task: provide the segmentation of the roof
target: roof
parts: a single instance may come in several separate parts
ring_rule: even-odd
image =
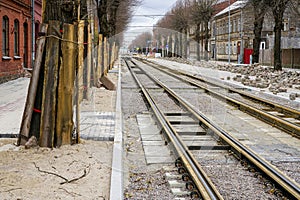
[[[229,12],[229,10],[231,11],[236,10],[242,8],[246,5],[247,1],[248,0],[239,0],[241,1],[237,1],[226,8],[217,14],[216,13],[216,17],[224,14]]]

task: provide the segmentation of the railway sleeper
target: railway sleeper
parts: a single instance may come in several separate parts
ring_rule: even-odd
[[[209,145],[205,146],[200,146],[197,145],[193,146],[188,146],[188,149],[191,150],[229,150],[232,148],[228,145],[217,145],[213,146]]]

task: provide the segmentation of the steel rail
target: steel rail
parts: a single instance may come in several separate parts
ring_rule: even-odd
[[[148,73],[144,71],[144,72],[163,88],[187,109],[198,119],[206,126],[221,138],[238,152],[246,158],[256,166],[279,185],[287,192],[296,199],[300,199],[300,187],[298,183],[297,183],[289,177],[284,174],[275,167],[270,163],[263,158],[258,155],[253,151],[249,148],[244,145],[235,138],[213,122],[197,109],[192,105],[181,97],[174,91],[168,87],[159,80]]]
[[[203,199],[223,199],[223,198],[211,181],[205,173],[194,157],[190,152],[179,136],[166,119],[163,113],[159,109],[151,96],[148,91],[140,81],[136,75],[133,71],[129,66],[125,59],[125,62],[135,80],[141,89],[143,93],[151,107],[157,119],[163,128],[171,142],[176,150],[178,155],[182,160],[182,161],[192,178]]]
[[[265,111],[255,108],[248,104],[242,102],[230,97],[219,93],[212,90],[205,86],[201,85],[193,80],[186,78],[181,77],[175,73],[178,73],[186,75],[186,72],[172,70],[172,69],[165,70],[160,68],[164,72],[175,77],[201,88],[208,92],[212,94],[228,101],[238,106],[240,110],[245,111],[254,116],[274,126],[295,136],[300,137],[300,126],[287,120],[281,118],[271,114]],[[285,112],[293,113],[294,116],[300,116],[300,112],[296,110],[274,103],[271,102],[263,99],[261,99],[252,95],[250,96],[249,94],[249,97],[266,104],[273,105],[276,107],[287,111]],[[222,88],[230,90],[242,95],[248,97],[248,94],[244,93],[241,93],[241,91],[238,91],[228,87],[226,87],[220,84],[212,83],[212,84]],[[192,77],[194,76],[190,74],[187,76],[191,76],[194,80],[197,77]],[[203,79],[202,80],[202,81],[209,82],[207,80]],[[150,65],[155,68],[159,68],[156,66]],[[172,72],[169,71],[174,71]]]
[[[178,70],[178,72],[182,74],[190,77],[194,79],[199,80],[203,82],[208,82],[208,83],[216,86],[221,87],[228,90],[246,97],[260,102],[264,104],[266,104],[282,113],[292,115],[296,117],[294,118],[300,119],[300,110],[298,110],[282,105],[275,102],[270,101],[266,99],[264,99],[241,90],[224,85],[217,83],[211,83],[213,82],[206,80],[209,78],[207,78],[196,76],[190,73],[182,71],[183,70]]]

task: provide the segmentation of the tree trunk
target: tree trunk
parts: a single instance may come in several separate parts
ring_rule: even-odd
[[[183,58],[187,59],[187,51],[188,37],[188,33],[187,35],[188,29],[186,29],[184,30],[183,39]]]
[[[274,43],[274,70],[282,70],[281,50],[281,31],[283,26],[282,23],[282,18],[280,19],[279,17],[275,17],[275,26],[274,30],[275,34]]]
[[[197,52],[197,59],[199,62],[201,58],[200,57],[200,24],[199,22],[196,26],[195,37],[197,44],[196,52],[197,50],[196,54]]]
[[[263,26],[264,17],[262,16],[255,16],[256,19],[254,23],[254,34],[255,36],[253,42],[253,56],[252,54],[253,63],[258,63],[259,61],[260,48],[261,38],[261,34]]]
[[[183,55],[183,30],[182,30],[178,33],[179,39],[179,57],[182,57]]]
[[[205,60],[208,61],[208,49],[209,35],[208,23],[210,22],[206,21],[205,24]]]
[[[270,2],[274,4],[268,5],[272,7],[272,10],[275,23],[274,31],[275,35],[274,42],[274,70],[282,70],[281,48],[281,30],[283,30],[283,16],[289,0],[282,0],[278,1],[272,1]]]
[[[252,56],[253,60],[253,63],[258,63],[259,61],[260,48],[261,38],[261,33],[262,31],[265,14],[267,9],[265,8],[266,4],[266,1],[262,0],[252,0],[252,3],[254,15],[254,33],[253,48],[253,52]]]

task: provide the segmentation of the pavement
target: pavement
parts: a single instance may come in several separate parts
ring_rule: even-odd
[[[27,95],[28,88],[30,80],[29,78],[18,78],[18,79],[1,84],[0,85],[0,137],[13,137],[19,133],[23,113],[25,106],[25,102]]]

